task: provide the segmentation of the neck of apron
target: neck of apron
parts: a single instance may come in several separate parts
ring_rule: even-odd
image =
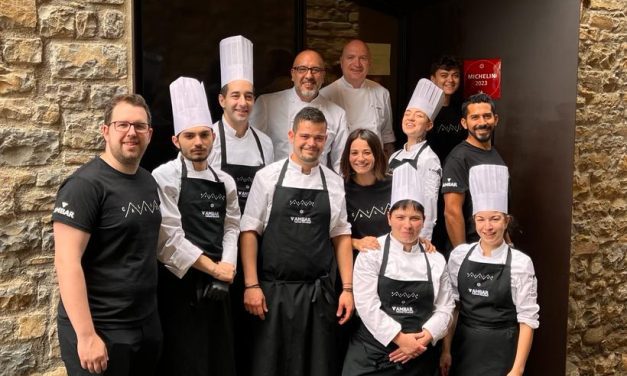
[[[396,168],[400,166],[405,163],[409,163],[415,170],[417,167],[417,162],[419,157],[428,145],[425,141],[416,154],[414,158],[410,159],[406,159],[400,160],[396,159],[396,156],[402,152],[402,149],[397,152],[393,155],[390,163],[389,164],[389,171],[391,172]]]

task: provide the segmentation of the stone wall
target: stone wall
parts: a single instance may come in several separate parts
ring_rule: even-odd
[[[132,58],[130,25],[131,1],[119,0],[52,1],[41,0],[0,0],[0,315],[0,376],[37,375],[54,376],[66,374],[59,358],[55,320],[58,295],[53,265],[53,250],[50,216],[57,188],[63,179],[77,167],[97,154],[104,145],[99,130],[105,101],[114,93],[127,92],[132,84],[130,71]]]
[[[572,233],[570,289],[567,354],[567,374],[571,376],[627,374],[627,262],[627,126],[625,122],[627,85],[625,79],[625,52],[627,48],[625,11],[627,2],[623,0],[593,0],[583,2],[580,33],[575,151],[574,160],[575,164],[573,194],[574,199]]]

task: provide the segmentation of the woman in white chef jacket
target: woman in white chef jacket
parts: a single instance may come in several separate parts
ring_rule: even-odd
[[[387,217],[392,232],[377,238],[384,250],[378,251],[360,252],[355,263],[353,275],[353,285],[356,308],[362,321],[358,329],[351,338],[343,369],[343,376],[363,375],[433,375],[438,364],[438,355],[432,346],[446,334],[454,306],[444,257],[436,252],[426,254],[418,239],[425,220],[423,206],[419,203],[422,189],[406,184],[414,179],[411,165],[400,166],[399,174],[395,173],[392,191],[392,205]]]
[[[523,374],[532,342],[533,332],[539,325],[539,307],[537,303],[537,284],[533,264],[529,256],[511,247],[503,240],[509,221],[507,206],[509,177],[507,167],[494,165],[480,165],[469,169],[469,186],[472,198],[474,222],[480,239],[478,243],[460,245],[453,250],[449,258],[448,270],[455,299],[459,303],[456,309],[457,324],[451,328],[452,342],[449,334],[444,342],[440,363],[443,374],[471,376],[514,376]]]

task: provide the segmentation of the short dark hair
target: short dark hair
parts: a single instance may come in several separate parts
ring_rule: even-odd
[[[495,104],[491,97],[487,94],[483,93],[479,93],[471,96],[462,104],[462,118],[466,118],[468,111],[468,106],[471,104],[486,103],[490,104],[492,113],[496,114]]]
[[[395,210],[411,208],[421,213],[423,217],[425,220],[424,207],[421,203],[411,199],[404,199],[398,201],[391,206],[388,212],[388,215],[391,215]]]
[[[322,111],[316,108],[312,107],[304,107],[295,115],[292,128],[292,132],[296,132],[301,121],[309,121],[315,123],[324,123],[326,128],[327,122],[326,124],[326,119]]]
[[[228,85],[229,85],[228,83],[221,87],[219,94],[223,96],[224,97],[226,97],[228,93]],[[253,92],[253,96],[254,94],[254,85],[252,90]]]
[[[372,152],[374,157],[374,164],[373,171],[376,179],[380,181],[385,179],[387,170],[387,159],[384,154],[380,139],[374,132],[366,129],[356,129],[349,134],[342,155],[340,165],[340,171],[346,182],[348,182],[353,172],[349,162],[350,154],[350,149],[353,142],[357,139],[361,139],[366,141]]]
[[[145,100],[141,95],[137,94],[120,94],[116,95],[108,101],[105,107],[104,122],[106,125],[110,124],[113,110],[119,103],[124,102],[137,107],[141,107],[146,111],[148,124],[151,124],[151,114],[148,106]]]
[[[437,59],[433,61],[430,70],[430,76],[436,75],[435,74],[438,69],[449,70],[455,69],[462,70],[462,66],[459,60],[455,57],[451,55],[442,55]]]

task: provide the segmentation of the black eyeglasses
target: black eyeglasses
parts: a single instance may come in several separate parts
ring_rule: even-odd
[[[113,121],[108,125],[114,127],[116,131],[123,132],[128,132],[132,125],[136,133],[147,133],[150,128],[150,124],[141,122],[118,121]]]
[[[313,75],[317,75],[325,71],[325,69],[320,67],[312,67],[300,66],[296,66],[291,68],[293,69],[291,70],[295,71],[300,74],[306,74],[309,70]]]

